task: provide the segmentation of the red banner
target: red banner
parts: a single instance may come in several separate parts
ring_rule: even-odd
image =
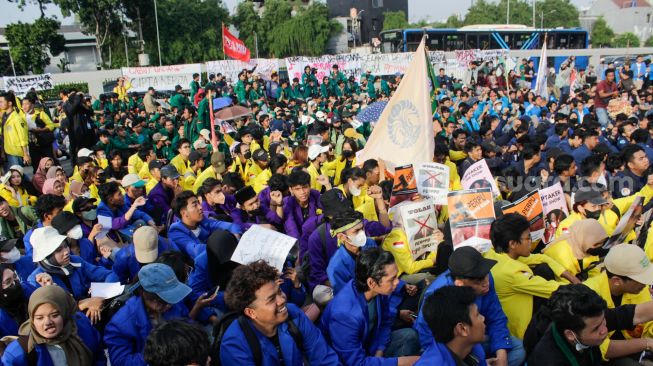
[[[243,42],[229,32],[227,28],[222,24],[223,38],[223,51],[225,55],[234,59],[243,61],[244,62],[249,62],[250,58],[250,52]]]

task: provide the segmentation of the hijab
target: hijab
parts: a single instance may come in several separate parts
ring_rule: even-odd
[[[53,285],[38,288],[31,296],[28,305],[28,311],[29,319],[20,326],[19,335],[29,336],[27,352],[31,352],[38,345],[57,345],[61,347],[65,354],[68,366],[80,366],[91,365],[93,362],[93,357],[91,351],[83,342],[77,333],[77,325],[75,321],[77,309],[77,305],[74,299],[65,290],[58,286]],[[41,336],[37,331],[32,322],[34,314],[38,307],[46,303],[50,304],[59,310],[64,322],[63,328],[59,334],[54,339],[48,339]]]
[[[566,240],[571,248],[575,258],[580,259],[588,257],[587,250],[593,247],[597,243],[607,239],[608,236],[605,230],[596,219],[584,219],[575,222],[569,227],[569,231],[555,240],[544,249],[544,251],[554,244],[561,241]]]
[[[42,193],[45,194],[55,194],[54,187],[56,181],[57,183],[57,178],[47,178],[43,184],[42,189]]]
[[[59,166],[52,166],[48,171],[46,175],[46,178],[56,178],[56,174],[58,170],[62,170],[63,172],[63,168]],[[64,178],[64,182],[62,183],[67,183],[67,178]],[[65,175],[65,170],[64,172],[64,177]]]
[[[43,157],[40,161],[37,169],[32,179],[32,182],[37,191],[42,192],[42,189],[44,182],[47,178],[47,172],[45,166],[48,161],[52,161],[52,159],[48,157]]]
[[[206,250],[208,262],[208,272],[210,283],[214,286],[220,286],[220,288],[225,289],[227,284],[231,278],[232,272],[236,267],[241,265],[230,260],[238,244],[237,238],[227,231],[221,230],[217,230],[211,234],[207,240],[207,248]]]

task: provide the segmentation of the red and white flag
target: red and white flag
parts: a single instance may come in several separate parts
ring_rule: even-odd
[[[240,40],[228,31],[227,27],[223,23],[222,27],[223,39],[223,51],[225,55],[234,59],[246,62],[250,62],[250,53],[249,49],[245,46],[244,42]]]

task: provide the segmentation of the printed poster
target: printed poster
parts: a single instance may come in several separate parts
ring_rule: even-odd
[[[500,192],[492,174],[491,173],[485,159],[481,159],[469,167],[461,179],[461,184],[464,189],[491,188],[493,193],[494,197],[499,197]]]
[[[449,167],[445,165],[436,163],[423,163],[417,165],[417,188],[420,195],[427,199],[432,201],[436,205],[447,205],[447,195],[449,191]]]
[[[390,207],[404,201],[409,200],[418,192],[417,189],[416,179],[413,166],[409,164],[409,165],[400,166],[395,168],[394,180],[392,193],[390,201]]]
[[[454,250],[459,247],[464,246],[471,246],[483,253],[490,249],[492,245],[490,238],[490,228],[495,216],[492,193],[491,188],[481,188],[477,189],[453,191],[448,193],[448,208],[449,212],[451,233]]]
[[[502,207],[503,214],[513,213],[517,213],[527,218],[530,225],[529,230],[530,232],[531,242],[535,242],[543,238],[544,231],[543,210],[541,198],[538,191],[532,191],[518,200],[508,205]]]
[[[617,244],[625,243],[625,240],[630,233],[634,228],[642,215],[643,207],[643,196],[637,196],[625,214],[623,214],[617,226],[610,236],[606,241],[603,246],[604,249],[608,249]]]
[[[248,264],[260,260],[264,260],[270,265],[278,269],[280,272],[283,271],[284,264],[289,253],[297,241],[296,239],[284,234],[263,227],[258,225],[254,225],[244,233],[239,241],[238,245],[231,258],[232,261],[242,264]]]
[[[542,202],[544,221],[544,229],[543,240],[544,244],[550,244],[555,238],[555,233],[559,225],[569,214],[567,205],[563,189],[559,182],[554,185],[540,190],[539,191]]]
[[[437,224],[437,214],[434,203],[427,200],[416,202],[411,202],[399,207],[404,228],[408,241],[411,253],[414,260],[424,259],[424,255],[437,250],[438,243],[435,236],[438,231]]]

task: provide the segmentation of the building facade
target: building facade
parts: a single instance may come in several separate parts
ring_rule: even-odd
[[[633,33],[638,36],[642,43],[653,35],[653,7],[650,0],[595,0],[588,8],[580,11],[580,22],[582,27],[590,32],[592,31],[594,23],[601,17],[605,20],[609,27],[617,34],[621,34],[629,32]],[[631,45],[634,47],[640,46],[638,45]]]

